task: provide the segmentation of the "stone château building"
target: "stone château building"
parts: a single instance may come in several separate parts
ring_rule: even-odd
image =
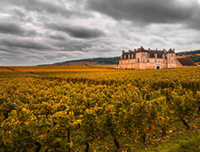
[[[150,48],[147,50],[145,50],[142,46],[141,48],[130,50],[127,52],[126,53],[123,49],[122,54],[120,59],[114,66],[114,68],[125,69],[157,69],[172,68],[176,68],[186,66],[194,66],[196,65],[193,61],[189,59],[181,58],[181,60],[176,58],[175,49],[169,49],[168,51],[164,49],[162,50],[151,50]]]

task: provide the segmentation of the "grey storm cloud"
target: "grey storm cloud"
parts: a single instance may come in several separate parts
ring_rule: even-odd
[[[69,53],[71,51],[80,51],[87,52],[87,50],[85,50],[85,48],[90,47],[94,45],[94,42],[93,41],[89,41],[85,42],[84,40],[72,40],[70,41],[61,41],[54,43],[51,44],[54,46],[60,48],[61,51],[68,51],[69,49]]]
[[[105,33],[101,30],[97,28],[89,28],[81,26],[74,26],[61,24],[57,24],[51,23],[53,24],[46,24],[47,27],[52,29],[64,32],[68,34],[73,37],[78,38],[87,39],[91,38],[95,38],[100,37],[105,35]]]
[[[0,40],[0,45],[10,47],[14,47],[28,49],[44,50],[51,49],[51,47],[45,44],[38,42],[37,42],[33,40],[27,40],[11,39],[2,39],[4,40]]]
[[[199,17],[200,13],[196,14],[198,9],[200,8],[199,3],[195,0],[188,1],[184,3],[179,0],[88,0],[88,2],[87,7],[93,10],[110,16],[117,20],[128,20],[139,23],[144,25],[152,23],[178,23],[187,21],[194,18],[195,14]]]
[[[34,30],[26,30],[22,28],[18,25],[14,23],[6,22],[0,22],[0,33],[7,34],[17,35],[22,36],[33,36],[37,34],[38,33]]]
[[[24,13],[21,9],[17,8],[19,9],[16,8],[11,11],[11,12],[13,16],[12,15],[13,20],[18,20],[18,21],[26,23],[27,22],[33,22],[33,18],[29,16],[28,17],[28,13],[27,15],[25,11]]]
[[[83,58],[98,57],[120,56],[122,49],[131,49],[143,46],[147,48],[176,48],[177,52],[183,50],[199,49],[200,29],[200,0],[112,0],[26,0],[0,0],[0,65],[34,65],[46,63],[61,62],[66,59],[70,60]]]
[[[54,35],[49,35],[49,38],[57,40],[65,40],[67,39],[63,36],[58,34]]]
[[[62,5],[57,5],[53,3],[37,0],[19,0],[15,1],[11,0],[7,0],[7,1],[1,3],[6,4],[8,3],[9,4],[15,5],[19,7],[24,8],[30,11],[42,12],[51,13],[63,14],[68,15],[66,14],[70,14],[72,13],[68,10]]]
[[[81,12],[79,9],[75,10],[70,10],[66,7],[65,6],[65,0],[63,1],[59,0],[59,4],[58,1],[50,1],[34,0],[7,0],[5,1],[0,3],[6,4],[10,4],[26,9],[28,11],[29,11],[46,14],[48,15],[50,14],[54,14],[61,15],[65,17],[77,16],[86,17],[91,16],[86,12]],[[76,2],[77,5],[81,4],[79,3],[81,2]],[[68,0],[66,1],[70,1],[72,0]]]
[[[23,35],[25,32],[21,27],[16,24],[12,23],[10,23],[0,22],[0,33],[9,34]]]

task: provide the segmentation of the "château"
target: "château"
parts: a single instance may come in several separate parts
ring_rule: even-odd
[[[191,59],[185,58],[176,58],[175,49],[169,49],[168,51],[164,49],[162,50],[151,50],[150,48],[146,50],[142,47],[141,48],[130,50],[127,52],[126,53],[123,49],[122,54],[120,59],[114,66],[114,68],[125,69],[159,69],[172,68],[176,68],[188,66],[196,66],[196,65]]]

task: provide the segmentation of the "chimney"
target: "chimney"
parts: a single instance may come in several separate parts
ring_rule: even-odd
[[[166,51],[167,50],[163,49],[164,53],[166,53]]]
[[[136,49],[133,50],[136,52]]]
[[[133,51],[131,50],[128,51],[129,53]]]
[[[150,48],[148,48],[148,51],[150,51]]]
[[[124,55],[125,51],[125,50],[123,50],[122,52]]]

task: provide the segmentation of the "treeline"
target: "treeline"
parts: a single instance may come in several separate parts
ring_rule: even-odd
[[[200,55],[192,55],[185,58],[190,58],[191,59],[195,62],[200,62]]]
[[[200,50],[196,50],[198,51],[189,51],[178,53],[175,54],[178,56],[186,56],[186,58],[189,58],[195,62],[200,62]]]
[[[112,57],[108,58],[98,58],[84,59],[78,60],[66,61],[62,63],[64,64],[78,62],[95,62],[100,65],[112,65],[116,63],[116,61],[117,61],[121,58],[119,57]]]
[[[188,51],[177,53],[176,52],[176,56],[180,56],[189,55],[193,55],[200,54],[200,50],[195,50],[197,51]]]

